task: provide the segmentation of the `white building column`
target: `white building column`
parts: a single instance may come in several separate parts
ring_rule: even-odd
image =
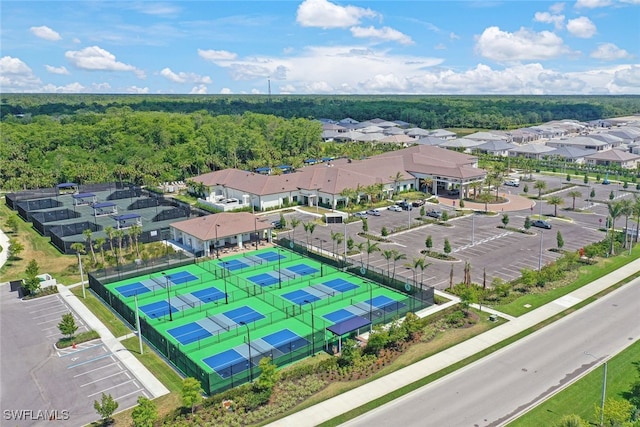
[[[243,236],[241,233],[237,235],[237,245],[239,249],[242,249],[243,247]]]

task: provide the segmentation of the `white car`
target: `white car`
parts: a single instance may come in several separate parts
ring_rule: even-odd
[[[388,210],[398,212],[402,212],[402,208],[400,206],[396,205],[393,205],[389,207]]]
[[[371,209],[366,211],[366,214],[374,216],[380,216],[381,214],[379,210],[377,209]]]

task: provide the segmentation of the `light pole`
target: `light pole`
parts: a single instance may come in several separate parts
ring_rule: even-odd
[[[369,318],[371,325],[372,323],[372,297],[373,285],[369,282],[363,282],[366,283],[369,287],[369,293],[370,297],[369,306]]]
[[[226,275],[225,271],[227,268],[227,264],[229,264],[225,261],[224,260],[223,265],[222,275],[224,286],[225,300],[225,304],[228,304],[228,297],[227,288]]]
[[[475,210],[472,214],[472,245],[475,245]]]
[[[169,308],[168,306],[169,314],[169,320],[172,321],[172,309],[170,295],[170,276],[169,276],[165,274],[167,273],[163,272],[161,274],[165,277],[166,281],[167,293]]]
[[[239,322],[240,325],[244,325],[245,326],[247,330],[247,334],[249,358],[250,381],[251,383],[253,378],[252,363],[251,348],[250,341],[251,343],[250,334],[250,330],[248,325],[244,322]]]
[[[140,327],[140,323],[138,306],[138,302],[137,293],[134,295],[135,301],[135,305],[136,323],[136,327],[138,334],[140,355],[144,354],[143,353],[142,335]]]
[[[347,258],[347,226],[346,222],[343,217],[344,231],[344,266],[346,272]]]
[[[601,402],[600,427],[604,426],[604,417],[605,401],[606,393],[607,371],[607,360],[605,360],[603,364],[603,376],[602,393]],[[597,362],[598,358],[590,353],[585,351],[584,354],[593,357]]]
[[[312,332],[311,336],[312,342],[312,356],[315,356],[315,334],[314,313],[314,309],[313,305],[310,301],[306,300],[303,301],[308,304],[310,304],[309,305],[311,309],[311,324]]]
[[[538,272],[542,271],[541,270],[542,262],[543,241],[543,232],[541,229],[540,234],[541,235],[540,242],[539,255]]]
[[[280,290],[282,285],[281,272],[281,261],[280,248],[279,245],[277,249],[278,255],[278,287]]]
[[[79,264],[79,268],[81,277],[81,282],[83,297],[83,299],[86,299],[86,293],[84,284],[83,269],[81,257],[79,252],[77,252],[78,260]]]

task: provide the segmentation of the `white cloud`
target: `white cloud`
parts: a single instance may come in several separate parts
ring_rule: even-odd
[[[93,90],[98,93],[103,93],[107,92],[111,89],[111,85],[106,82],[102,82],[104,83],[93,83],[92,86]]]
[[[193,73],[180,72],[178,73],[173,72],[170,68],[165,68],[160,71],[160,75],[174,82],[179,83],[192,83],[209,84],[213,82],[209,76],[203,76]]]
[[[613,3],[612,0],[577,0],[575,4],[576,9],[577,8],[587,8],[591,9],[595,8],[604,7],[611,5]]]
[[[536,12],[534,16],[534,21],[546,23],[553,24],[556,29],[562,29],[564,26],[564,22],[565,16],[563,15],[554,14],[547,12]]]
[[[456,40],[461,39],[461,37],[455,33],[453,32],[452,31],[449,35],[450,40]]]
[[[575,19],[568,20],[566,27],[569,32],[573,35],[580,38],[590,38],[595,35],[597,30],[595,24],[587,17],[583,16]]]
[[[193,87],[189,93],[190,94],[207,94],[207,86],[203,84],[196,86]]]
[[[78,51],[69,51],[65,52],[65,56],[71,64],[78,68],[89,71],[129,71],[133,72],[140,78],[146,78],[145,73],[134,66],[117,61],[115,55],[97,46],[91,46]]]
[[[220,60],[233,60],[237,58],[237,54],[228,51],[222,50],[208,50],[198,49],[198,55],[204,59],[210,61],[214,62]]]
[[[163,3],[141,2],[134,4],[133,9],[145,14],[158,16],[167,15],[177,15],[181,10],[180,8],[174,5]]]
[[[317,27],[325,29],[332,28],[348,28],[359,24],[362,18],[374,18],[379,15],[371,9],[366,9],[354,6],[340,6],[325,0],[305,0],[299,5],[296,19],[299,24],[305,27]]]
[[[20,59],[9,56],[0,57],[0,91],[13,92],[30,92],[37,91],[42,82],[38,77],[34,75],[32,69]]]
[[[613,43],[600,43],[597,49],[593,51],[590,55],[593,58],[607,61],[611,61],[615,60],[629,58],[633,56],[630,53],[623,49],[619,48]]]
[[[35,36],[46,40],[55,41],[61,40],[63,38],[57,32],[50,28],[46,26],[41,26],[39,27],[31,27],[30,30]]]
[[[220,90],[220,94],[231,94],[234,92],[229,88],[223,88]]]
[[[74,82],[63,86],[56,86],[52,84],[48,84],[42,87],[42,91],[48,93],[87,93],[86,89],[83,85],[78,82]]]
[[[562,2],[558,3],[556,3],[550,6],[549,9],[553,14],[559,14],[564,10],[565,4]]]
[[[493,26],[485,29],[483,33],[477,37],[475,49],[478,54],[486,58],[501,62],[514,62],[534,60],[548,60],[559,56],[568,53],[569,49],[564,44],[562,39],[555,34],[548,31],[536,32],[523,28],[513,33],[503,31],[498,27]]]
[[[46,70],[50,73],[54,74],[67,75],[71,73],[68,70],[65,66],[56,67],[48,65],[45,65]]]
[[[357,38],[368,38],[377,39],[385,41],[394,41],[406,45],[410,45],[414,44],[413,40],[408,36],[396,30],[386,26],[378,29],[371,26],[367,28],[361,27],[351,27],[350,30],[353,36]]]
[[[635,88],[637,94],[637,90],[640,86],[640,65],[629,65],[615,71],[614,75],[613,84],[618,87],[625,88]],[[630,93],[632,92],[625,91],[621,93]]]
[[[149,93],[149,88],[147,87],[141,88],[134,85],[134,86],[127,87],[126,90],[125,88],[126,93],[135,94],[145,94]]]

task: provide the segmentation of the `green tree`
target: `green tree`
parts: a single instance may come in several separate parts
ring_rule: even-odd
[[[387,237],[389,233],[386,227],[387,226],[383,226],[381,230],[381,234],[383,237]]]
[[[448,239],[445,239],[444,242],[444,247],[443,249],[445,254],[450,254],[452,249],[451,246],[451,245]]]
[[[373,243],[368,239],[365,243],[365,250],[367,254],[367,268],[369,268],[370,264],[370,256],[373,252],[380,251],[379,243]]]
[[[295,241],[295,231],[298,225],[300,225],[301,222],[302,221],[295,217],[293,217],[291,218],[292,236],[292,240]]]
[[[568,174],[566,176],[566,181],[569,182],[571,181],[571,176],[572,175]]]
[[[613,200],[615,198],[615,194],[613,190],[612,189],[609,195],[609,200]]]
[[[480,202],[484,203],[485,207],[485,212],[488,212],[488,203],[492,201],[493,200],[493,196],[491,194],[487,193],[482,193],[479,197]]]
[[[90,229],[85,229],[82,233],[84,236],[88,246],[92,255],[93,262],[94,266],[97,262],[96,256],[94,250],[92,242],[92,230]]]
[[[584,184],[588,184],[589,180],[589,178],[587,174],[585,174],[583,180]]]
[[[620,426],[621,427],[630,426],[631,417],[633,413],[634,407],[629,401],[621,399],[612,398],[608,398],[605,400],[604,411],[604,416],[600,405],[596,403],[595,410],[595,417],[598,421],[602,418],[604,422],[604,426],[616,427]]]
[[[629,218],[633,215],[633,208],[634,202],[629,199],[623,199],[618,202],[620,205],[620,210],[621,216],[625,216],[625,228],[624,226],[625,234],[624,244],[623,247],[626,248],[627,246],[627,234]]]
[[[75,322],[75,319],[72,313],[67,313],[62,315],[62,319],[58,326],[61,333],[69,338],[73,336],[78,329],[78,327]]]
[[[108,395],[103,392],[101,398],[100,402],[96,400],[94,402],[94,408],[98,414],[101,418],[103,425],[107,425],[111,423],[111,417],[117,409],[119,405],[117,401],[113,399],[113,398],[110,394]]]
[[[523,192],[526,194],[528,194],[529,190],[528,184],[525,184],[523,188]]]
[[[557,208],[558,206],[563,204],[564,203],[564,199],[562,197],[558,196],[551,196],[547,198],[547,204],[554,206],[554,216],[557,217]]]
[[[443,211],[442,214],[441,219],[443,222],[447,222],[449,218],[449,215],[447,211]]]
[[[24,285],[26,289],[30,295],[34,295],[39,290],[40,286],[40,278],[36,277],[39,273],[39,266],[36,260],[32,258],[29,262],[25,270],[25,276]]]
[[[143,396],[138,396],[137,402],[137,406],[133,409],[132,414],[133,427],[153,427],[154,423],[158,418],[158,411],[155,403]]]
[[[25,249],[23,244],[16,239],[9,239],[8,254],[8,259],[12,259],[14,260],[19,258],[19,254]]]
[[[530,217],[528,216],[526,216],[524,222],[524,226],[525,230],[529,230],[531,227],[532,226]]]
[[[431,235],[426,236],[425,245],[428,251],[432,251],[431,250],[433,246],[433,240]]]
[[[505,228],[508,226],[509,222],[509,215],[507,214],[503,214],[502,216],[502,220],[501,220]]]
[[[545,190],[547,186],[545,181],[544,181],[539,180],[534,183],[534,189],[538,190],[538,199],[540,199],[542,195],[543,190]]]
[[[589,427],[589,423],[581,418],[580,416],[573,414],[569,415],[565,415],[556,423],[551,427]]]
[[[590,192],[590,198],[593,199],[595,197],[596,193],[595,194],[595,189],[592,188]]]
[[[560,231],[558,231],[556,237],[557,243],[557,247],[558,249],[562,249],[564,245],[564,242],[563,237]]]
[[[576,198],[583,196],[581,195],[583,194],[579,191],[577,190],[573,190],[569,192],[568,191],[567,195],[572,198],[572,210],[575,211],[575,208]]]
[[[10,214],[6,220],[4,224],[5,228],[14,235],[17,232],[19,223],[17,215],[13,214]]]
[[[196,405],[197,405],[203,400],[201,383],[196,379],[192,377],[188,377],[183,380],[181,394],[181,398],[183,407],[190,409],[192,414],[194,413]]]
[[[287,226],[287,222],[285,217],[283,213],[281,211],[279,215],[280,228],[285,229]]]
[[[623,211],[623,206],[619,202],[611,203],[611,202],[607,204],[610,221],[609,220],[611,230],[610,243],[610,247],[609,254],[613,255],[614,248],[615,234],[615,222],[618,217],[622,215]]]
[[[367,233],[369,230],[368,223],[368,219],[366,218],[362,218],[362,229],[364,233]]]
[[[348,252],[351,252],[354,248],[354,243],[355,243],[352,237],[350,235],[346,242],[347,244],[347,248]]]
[[[420,210],[419,214],[420,212],[420,217],[424,217],[426,213],[426,210],[424,205],[422,206],[421,206]]]
[[[267,357],[263,357],[259,363],[259,368],[261,372],[260,376],[255,380],[254,384],[254,388],[261,391],[271,391],[278,381],[279,379],[279,373],[277,370],[277,365],[273,363],[271,359]]]
[[[459,206],[460,208],[464,208],[465,207],[465,203],[463,199],[460,199]]]
[[[392,251],[393,269],[393,273],[392,277],[395,279],[397,261],[401,260],[406,259],[406,255],[404,253],[400,253],[399,251],[394,249]]]

